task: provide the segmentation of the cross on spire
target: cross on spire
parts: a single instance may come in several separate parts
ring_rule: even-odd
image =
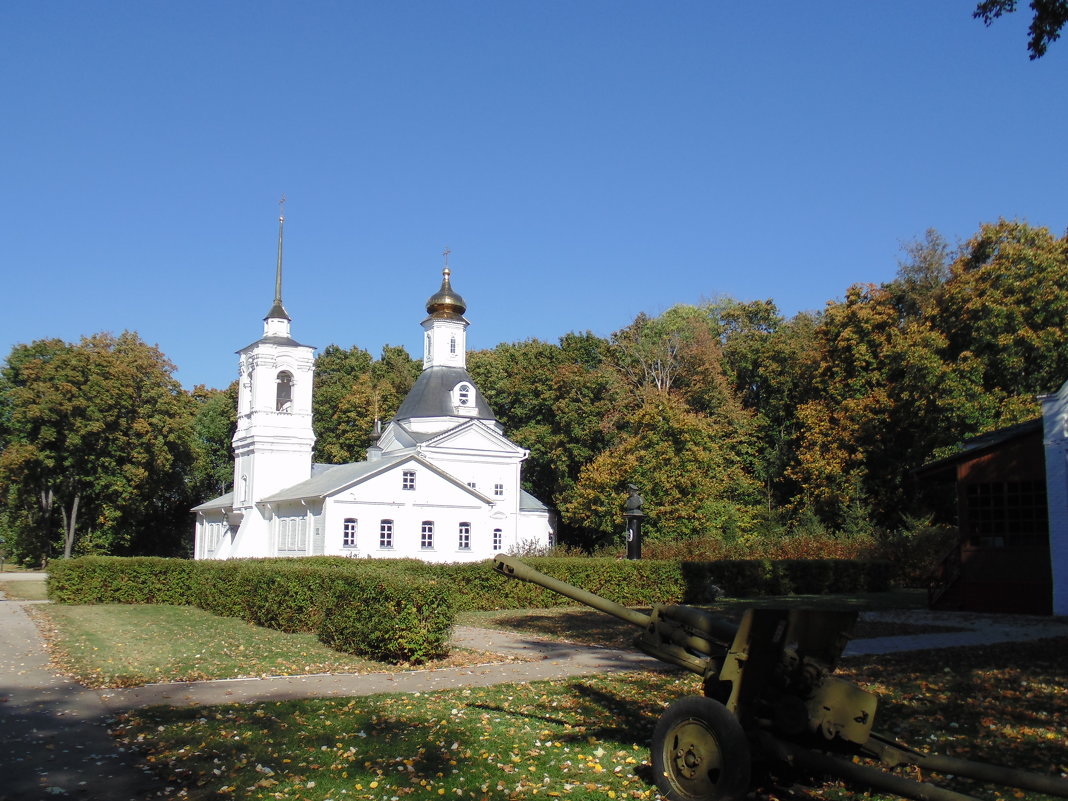
[[[283,246],[284,208],[286,197],[284,192],[279,201],[280,212],[279,217],[279,228],[275,296],[274,302],[276,306],[281,307],[282,301],[282,268]]]
[[[443,251],[444,262],[444,266],[447,270],[448,266],[448,259],[450,252],[451,254],[451,250],[447,245]]]

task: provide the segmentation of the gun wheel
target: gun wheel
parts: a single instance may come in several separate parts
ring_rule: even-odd
[[[669,706],[661,716],[654,730],[652,745],[652,761],[657,787],[664,796],[672,801],[732,801],[743,797],[748,788],[750,776],[750,749],[745,733],[737,719],[721,704],[707,697],[691,696],[680,699]]]

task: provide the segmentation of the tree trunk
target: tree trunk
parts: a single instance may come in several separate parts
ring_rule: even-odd
[[[40,490],[39,497],[42,515],[40,527],[41,531],[38,541],[42,549],[40,553],[41,569],[46,568],[51,546],[51,539],[53,532],[51,528],[51,522],[54,505],[54,491],[51,487]]]
[[[76,493],[73,499],[72,506],[69,518],[65,507],[61,507],[63,515],[64,527],[64,558],[70,558],[76,529],[77,516],[80,500],[80,494]]]

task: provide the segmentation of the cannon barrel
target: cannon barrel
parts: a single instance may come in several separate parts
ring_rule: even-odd
[[[719,618],[707,611],[688,606],[673,605],[657,607],[661,618],[682,624],[700,636],[713,639],[728,645],[733,642],[739,627],[732,622]]]
[[[734,624],[719,619],[707,612],[689,607],[655,605],[649,615],[633,610],[583,589],[542,573],[518,560],[499,553],[494,559],[494,569],[505,576],[536,584],[642,629],[642,633],[635,641],[636,646],[654,658],[671,663],[700,675],[707,675],[709,671],[718,672],[719,663],[738,630]]]
[[[499,553],[494,558],[494,570],[506,576],[542,586],[548,589],[636,626],[645,628],[652,622],[650,616],[625,607],[588,591],[542,573],[520,561]]]

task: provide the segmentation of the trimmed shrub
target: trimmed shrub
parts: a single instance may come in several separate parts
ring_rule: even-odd
[[[373,657],[384,661],[418,663],[445,656],[448,652],[448,639],[454,618],[452,600],[446,587],[433,581],[418,583],[384,578],[368,581],[351,581],[346,576],[343,595],[334,592],[335,605],[325,609],[318,629],[319,639],[338,650]]]
[[[447,639],[455,615],[450,596],[439,582],[390,565],[370,566],[350,560],[236,560],[220,562],[148,558],[88,557],[54,562],[49,575],[49,597],[55,602],[73,604],[118,603],[160,603],[196,606],[213,613],[288,632],[314,632],[336,649],[383,661],[418,663],[447,653]]]
[[[191,561],[150,557],[127,558],[117,557],[83,557],[76,559],[53,560],[49,566],[48,593],[50,599],[58,603],[78,604],[112,603],[189,605],[189,578],[197,565]]]

